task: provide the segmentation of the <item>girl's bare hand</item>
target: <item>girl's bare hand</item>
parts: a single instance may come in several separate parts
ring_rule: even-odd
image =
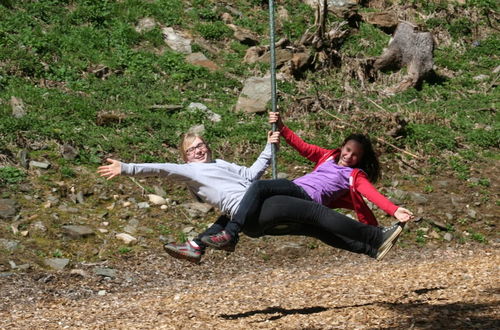
[[[121,162],[118,161],[113,159],[109,158],[105,160],[111,164],[108,165],[100,166],[97,171],[97,173],[99,173],[101,177],[106,177],[108,181],[109,180],[116,176],[121,174]]]

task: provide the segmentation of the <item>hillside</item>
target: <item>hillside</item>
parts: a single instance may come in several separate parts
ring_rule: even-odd
[[[0,278],[32,281],[54,273],[69,275],[91,267],[124,271],[129,262],[140,262],[146,255],[168,261],[161,244],[193,237],[218,217],[217,211],[195,204],[183,185],[169,180],[118,178],[109,182],[97,176],[95,169],[109,157],[129,162],[181,162],[177,149],[181,134],[197,126],[211,143],[216,157],[250,165],[266,143],[268,96],[269,75],[269,33],[267,1],[249,0],[223,1],[137,0],[51,0],[21,1],[1,0],[0,5],[0,257]],[[499,3],[491,0],[329,1],[328,12],[316,11],[310,1],[276,0],[277,77],[278,107],[286,123],[308,142],[334,148],[351,132],[369,133],[379,152],[384,175],[376,187],[398,204],[413,210],[417,217],[398,242],[401,256],[410,256],[415,249],[429,256],[438,249],[468,249],[496,254],[499,240],[497,225],[500,213],[498,153],[500,134],[498,79],[500,75]],[[411,65],[381,70],[376,65],[398,27],[404,21],[415,27],[415,33],[430,33],[433,41],[432,69],[413,85]],[[245,257],[256,258],[272,268],[288,256],[274,253],[285,242],[292,254],[299,250],[298,260],[318,254],[333,258],[343,252],[324,252],[328,248],[311,238],[242,238],[235,265],[244,265]],[[283,177],[294,178],[310,170],[313,166],[289,147],[282,144],[278,157],[278,170]],[[148,193],[166,197],[165,206],[150,203]],[[391,219],[378,209],[373,210],[383,225],[391,224]],[[223,263],[224,255],[216,252],[208,257],[210,264]],[[135,239],[130,243],[116,237],[126,233]],[[152,280],[151,270],[140,269],[146,279]],[[183,264],[176,261],[174,265],[179,273]]]

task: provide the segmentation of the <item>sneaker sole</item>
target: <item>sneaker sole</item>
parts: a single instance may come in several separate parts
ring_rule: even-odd
[[[175,250],[171,250],[165,247],[164,246],[164,251],[165,249],[166,253],[175,258],[178,259],[186,260],[196,264],[199,264],[201,261],[201,257],[197,258],[198,257],[193,257],[183,254],[182,254]]]
[[[397,235],[393,235],[391,236],[391,240],[387,240],[387,241],[384,247],[379,248],[379,252],[376,257],[376,260],[379,261],[383,259],[386,255],[395,245],[399,237],[403,230],[400,226],[401,229]]]
[[[403,230],[404,229],[400,226],[398,226],[396,231],[386,240],[384,242],[379,248],[379,250],[383,250],[387,247],[386,246],[394,243],[393,241],[398,238],[398,237],[401,233]]]

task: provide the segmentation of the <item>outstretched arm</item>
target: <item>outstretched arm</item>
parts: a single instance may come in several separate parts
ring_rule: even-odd
[[[407,209],[400,207],[398,207],[398,208],[394,214],[394,217],[401,222],[407,222],[413,219],[414,217],[413,213]]]
[[[116,176],[120,175],[121,173],[121,162],[113,159],[109,158],[105,160],[111,164],[108,165],[100,166],[97,171],[99,173],[101,177],[106,177],[108,181],[109,180]]]

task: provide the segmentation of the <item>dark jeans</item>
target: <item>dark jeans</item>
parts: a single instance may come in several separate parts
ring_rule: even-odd
[[[246,223],[243,232],[250,237],[258,237],[266,235],[302,235],[316,238],[333,247],[356,253],[360,253],[375,257],[382,242],[382,233],[381,228],[359,222],[315,202],[287,196],[274,196],[265,200],[258,218],[252,219]]]
[[[298,235],[316,238],[328,245],[355,253],[360,253],[375,257],[382,242],[382,233],[380,228],[361,223],[346,216],[314,202],[287,196],[274,196],[265,200],[258,217],[249,219],[243,226],[243,233],[251,237],[260,237],[266,235],[280,236],[285,235]],[[222,230],[229,221],[228,216],[221,216],[216,222],[195,240],[200,246],[206,247],[199,239],[203,236],[215,234]]]
[[[311,201],[310,197],[301,187],[286,179],[277,179],[273,180],[259,180],[254,182],[247,190],[239,205],[237,212],[226,226],[224,231],[236,238],[241,231],[245,223],[251,219],[257,219],[261,210],[262,205],[267,198],[278,195],[285,195]]]

